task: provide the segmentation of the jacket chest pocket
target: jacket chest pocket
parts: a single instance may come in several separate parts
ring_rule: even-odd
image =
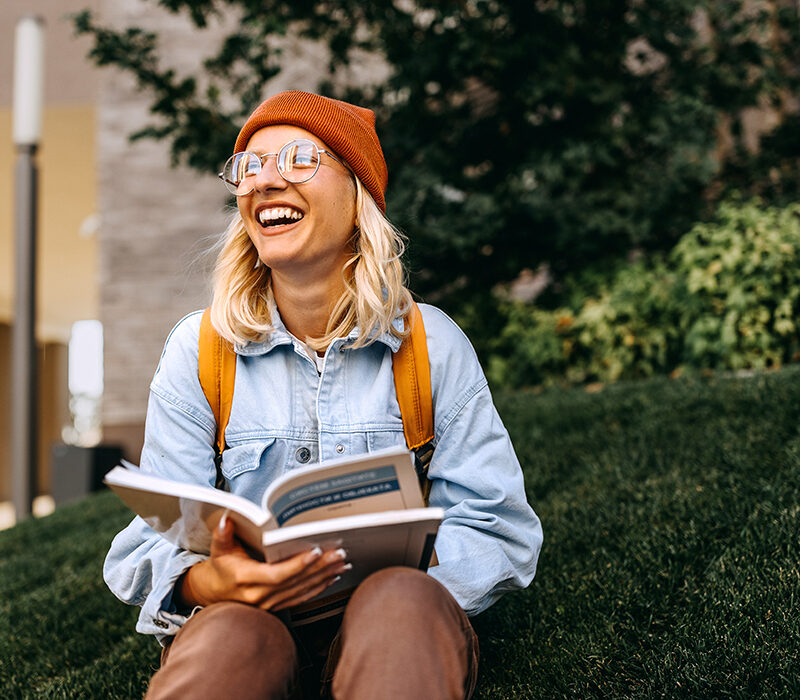
[[[227,447],[223,453],[222,459],[221,470],[231,492],[249,499],[258,502],[269,483],[281,473],[280,462],[275,459],[276,439],[268,439],[251,441]]]
[[[396,430],[390,430],[368,431],[366,435],[367,439],[367,447],[369,452],[372,452],[388,448],[406,445],[404,434],[401,427]]]

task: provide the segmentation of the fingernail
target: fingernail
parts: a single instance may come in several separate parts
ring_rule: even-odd
[[[310,563],[317,559],[322,554],[322,550],[319,546],[315,546],[312,550],[309,551],[306,557],[306,561]]]
[[[353,566],[353,564],[349,562],[340,567],[342,572],[352,570]]]
[[[342,576],[338,575],[336,576],[330,580],[329,585],[332,585],[336,583],[341,580]]]
[[[344,559],[347,557],[347,553],[345,549],[343,548],[338,548],[334,553],[338,559]]]
[[[226,527],[228,511],[226,509],[220,519],[219,524],[218,526],[220,531],[224,531]]]

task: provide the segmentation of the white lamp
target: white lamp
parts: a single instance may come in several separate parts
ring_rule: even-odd
[[[25,16],[19,20],[16,26],[13,95],[13,143],[18,146],[35,146],[41,138],[43,102],[44,96],[44,24],[41,18],[33,16]]]
[[[44,50],[43,21],[37,17],[25,16],[19,20],[16,28],[13,97],[13,139],[17,153],[15,172],[15,289],[11,384],[13,400],[11,445],[12,467],[12,493],[17,520],[30,515],[32,500],[36,493],[37,453],[37,378],[35,331],[36,300],[37,172],[35,155],[41,136],[44,77]]]

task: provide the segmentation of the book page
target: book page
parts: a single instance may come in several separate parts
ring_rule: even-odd
[[[366,455],[361,459],[352,462],[324,464],[305,470],[292,473],[285,483],[271,488],[266,496],[268,509],[279,528],[323,519],[343,517],[360,514],[420,507],[424,506],[410,452],[393,450],[391,454]]]
[[[173,543],[185,549],[204,554],[209,552],[212,531],[225,511],[235,523],[237,536],[257,552],[261,553],[261,538],[268,516],[259,506],[241,497],[206,486],[173,481],[134,469],[116,467],[107,474],[104,481],[126,505],[139,515],[149,526]]]

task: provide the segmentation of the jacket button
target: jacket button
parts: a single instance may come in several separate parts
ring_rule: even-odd
[[[336,452],[340,454],[344,453],[345,449],[345,448],[343,444],[339,443],[335,447]]]
[[[157,618],[156,617],[153,621],[154,625],[162,629],[166,629],[170,626],[165,622]]]
[[[306,447],[299,447],[296,452],[296,458],[298,462],[302,463],[306,463],[310,460],[311,456],[310,450]]]

